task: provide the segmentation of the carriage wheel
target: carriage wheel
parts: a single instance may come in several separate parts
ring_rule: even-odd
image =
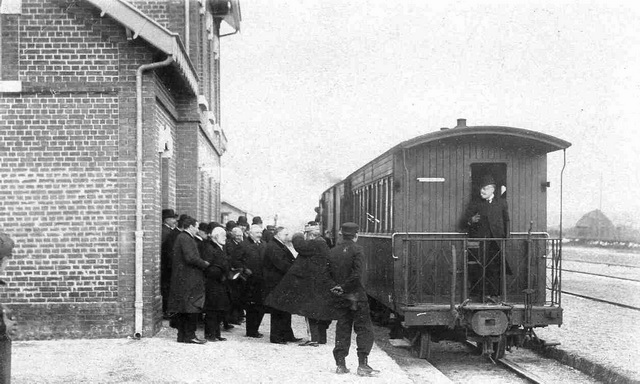
[[[499,341],[493,343],[493,351],[491,355],[492,360],[496,360],[504,357],[506,348],[507,338],[505,334],[501,335]]]

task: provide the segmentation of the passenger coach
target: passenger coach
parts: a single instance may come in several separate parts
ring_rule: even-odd
[[[358,243],[364,247],[366,258],[363,281],[369,295],[384,312],[398,316],[421,357],[428,358],[430,341],[449,339],[475,341],[485,354],[501,358],[505,349],[522,343],[527,337],[534,337],[533,328],[561,324],[560,279],[561,244],[559,239],[551,239],[547,233],[547,153],[570,147],[569,142],[541,133],[518,128],[495,126],[466,126],[466,120],[460,118],[456,127],[426,134],[396,145],[323,193],[320,202],[323,229],[332,231],[335,237],[343,221],[357,222],[361,228]],[[478,198],[481,178],[490,174],[497,183],[496,193],[507,199],[511,218],[510,237],[497,240],[502,250],[498,255],[511,266],[511,275],[502,268],[499,298],[484,295],[488,283],[484,273],[489,256],[479,250],[486,242],[467,237],[462,215],[472,199]]]

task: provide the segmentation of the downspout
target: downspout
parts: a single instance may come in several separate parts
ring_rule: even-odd
[[[136,218],[135,241],[135,299],[134,306],[135,310],[134,319],[134,337],[139,339],[142,335],[143,321],[143,223],[143,198],[142,194],[143,162],[143,114],[142,77],[144,71],[167,66],[173,62],[173,56],[169,55],[164,61],[141,65],[137,70],[136,75]]]
[[[189,48],[190,40],[190,0],[184,0],[185,25],[184,38],[185,44],[184,44],[187,51],[188,52],[190,52],[190,46]]]

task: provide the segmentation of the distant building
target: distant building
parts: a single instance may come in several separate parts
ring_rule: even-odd
[[[207,222],[220,218],[220,159],[228,143],[220,121],[220,46],[221,28],[232,34],[239,30],[240,14],[238,0],[41,0],[35,1],[1,0],[0,9],[0,225],[17,243],[5,274],[10,284],[0,290],[0,301],[12,307],[24,332],[18,338],[150,336],[159,331],[162,321],[159,274],[161,209],[170,208]]]
[[[578,221],[575,226],[570,232],[571,237],[582,240],[601,240],[605,241],[608,240],[612,241],[617,239],[615,226],[613,224],[600,210],[596,209],[582,216]]]
[[[232,204],[228,202],[223,200],[221,201],[221,205],[220,212],[221,210],[221,215],[220,219],[222,224],[225,224],[226,222],[231,220],[236,221],[239,216],[246,216],[250,224],[253,217],[249,212]]]

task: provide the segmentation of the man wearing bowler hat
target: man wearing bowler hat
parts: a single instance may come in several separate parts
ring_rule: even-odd
[[[357,354],[359,363],[357,374],[361,376],[373,376],[380,372],[368,366],[368,356],[373,346],[374,338],[372,323],[369,312],[368,298],[361,281],[361,277],[364,270],[364,255],[363,248],[357,244],[359,226],[351,222],[342,223],[341,230],[343,241],[335,246],[330,252],[329,259],[331,276],[337,285],[330,290],[336,296],[336,308],[340,315],[336,325],[335,346],[333,352],[337,366],[336,373],[341,374],[348,373],[345,360],[350,350],[352,328],[356,332]]]
[[[480,187],[480,199],[472,201],[465,213],[466,224],[470,238],[480,238],[499,239],[509,237],[509,226],[510,222],[507,201],[496,194],[496,183],[491,175],[485,175],[482,179]],[[500,293],[502,261],[501,251],[499,242],[494,240],[480,241],[478,250],[476,254],[479,262],[484,266],[484,280],[482,276],[482,271],[478,271],[476,280],[470,282],[472,293],[478,295],[498,296]],[[505,265],[507,274],[512,274],[508,264]]]

